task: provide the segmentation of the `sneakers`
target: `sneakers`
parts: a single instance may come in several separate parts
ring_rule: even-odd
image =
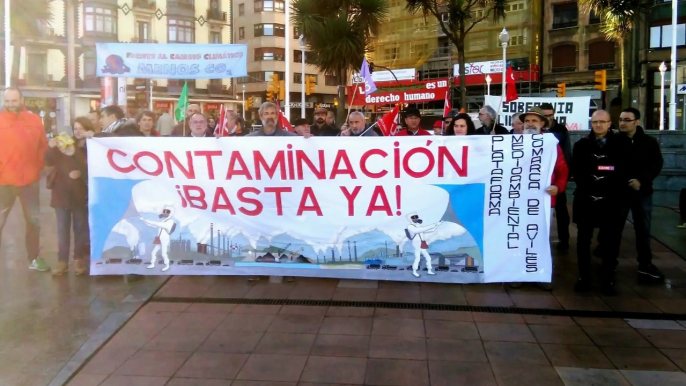
[[[85,259],[75,259],[74,264],[74,270],[76,275],[87,275],[89,269],[88,265],[88,261]]]
[[[665,278],[663,274],[657,267],[652,264],[641,264],[638,268],[638,277],[639,281],[656,282],[663,282]]]
[[[30,270],[36,270],[42,272],[50,271],[50,267],[47,264],[43,258],[38,257],[32,261],[29,267]]]
[[[68,272],[68,263],[64,262],[58,262],[56,267],[54,268],[56,269],[52,269],[52,276],[60,276]]]

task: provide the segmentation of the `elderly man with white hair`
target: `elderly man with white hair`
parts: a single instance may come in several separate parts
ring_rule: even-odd
[[[366,123],[364,114],[358,111],[354,111],[350,113],[348,118],[347,127],[344,125],[341,132],[341,136],[378,136],[371,127],[366,128]]]
[[[497,115],[495,109],[489,105],[485,105],[479,112],[479,119],[482,125],[482,127],[476,130],[476,134],[481,135],[499,135],[512,134],[506,128],[501,125],[497,124],[495,120]]]

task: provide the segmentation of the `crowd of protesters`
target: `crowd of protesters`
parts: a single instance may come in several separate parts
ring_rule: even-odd
[[[652,183],[661,171],[663,161],[658,141],[646,134],[640,125],[641,114],[637,109],[627,108],[621,113],[618,130],[612,126],[609,113],[598,109],[592,116],[590,133],[572,146],[567,128],[555,120],[553,105],[547,103],[513,116],[512,132],[498,123],[495,109],[485,105],[477,115],[482,127],[476,128],[471,115],[452,111],[435,124],[432,132],[421,127],[421,112],[415,108],[406,108],[400,120],[402,127],[395,136],[460,135],[495,135],[552,133],[558,139],[557,160],[552,175],[552,185],[546,188],[556,212],[559,250],[569,250],[569,233],[570,219],[565,192],[569,179],[575,183],[572,219],[577,226],[577,252],[579,275],[575,290],[579,292],[590,291],[594,286],[591,279],[591,247],[594,230],[598,229],[598,246],[592,253],[602,259],[600,281],[601,292],[607,295],[614,294],[615,274],[622,232],[629,210],[633,214],[636,239],[638,275],[641,282],[663,282],[664,276],[652,263],[650,240],[652,201]],[[185,119],[174,126],[170,114],[164,113],[158,117],[150,111],[144,111],[128,120],[119,106],[109,106],[74,120],[72,137],[62,135],[47,139],[39,117],[24,109],[21,91],[15,87],[4,90],[4,108],[0,115],[0,233],[15,201],[19,199],[26,222],[26,247],[30,269],[47,271],[51,269],[39,255],[39,180],[44,165],[51,167],[46,183],[52,194],[50,206],[55,209],[58,226],[58,264],[51,270],[55,276],[68,272],[71,231],[74,235],[74,270],[77,275],[87,273],[89,264],[86,147],[86,138],[114,136],[164,137],[267,136],[382,136],[378,127],[366,123],[364,113],[352,111],[341,128],[336,126],[332,112],[322,108],[315,110],[313,124],[301,118],[292,122],[293,132],[279,126],[279,113],[276,104],[266,102],[259,107],[260,126],[251,131],[239,114],[229,113],[222,127],[217,127],[217,119],[201,114],[198,104],[189,104]]]

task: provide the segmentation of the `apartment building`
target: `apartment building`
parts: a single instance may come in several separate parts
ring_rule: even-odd
[[[292,75],[290,79],[285,79],[286,55],[286,26],[285,9],[288,0],[233,0],[233,24],[234,42],[238,44],[246,44],[248,48],[248,76],[234,79],[239,93],[245,90],[245,96],[254,98],[253,108],[247,111],[246,119],[257,118],[257,109],[260,103],[266,101],[266,91],[270,75],[277,74],[279,79],[289,83],[291,104],[290,119],[301,117],[301,91],[304,80],[301,67],[302,51],[298,41],[299,34],[294,27],[290,31],[290,71]],[[306,118],[312,119],[314,108],[321,107],[334,109],[338,83],[335,78],[319,71],[308,59],[310,53],[305,52],[305,76],[313,76],[316,84],[314,93],[305,97]]]

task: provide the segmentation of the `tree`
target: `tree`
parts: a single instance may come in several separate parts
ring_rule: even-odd
[[[373,36],[378,35],[379,28],[387,16],[387,0],[295,0],[292,4],[292,22],[304,37],[312,63],[325,73],[334,75],[339,86],[338,93],[338,99],[337,122],[345,122],[345,88],[349,75],[353,71],[359,71],[365,52],[370,49]]]
[[[413,14],[421,11],[425,17],[432,15],[436,18],[441,29],[457,50],[459,67],[461,70],[459,76],[460,101],[462,107],[466,107],[466,77],[464,70],[466,65],[465,52],[466,36],[475,26],[485,21],[497,22],[505,19],[505,6],[508,0],[407,0],[406,9]],[[476,10],[484,10],[483,15],[476,16]]]
[[[54,19],[49,3],[53,0],[21,0],[19,1],[11,1],[10,8],[11,14],[11,21],[10,25],[12,34],[13,56],[11,76],[12,84],[15,85],[19,77],[21,50],[23,46],[23,39],[28,36],[39,36],[44,32],[44,28],[51,25]],[[11,0],[3,0],[1,9],[4,9],[4,1],[9,1]]]
[[[627,57],[626,53],[628,36],[632,32],[641,16],[647,14],[650,10],[653,4],[653,0],[578,0],[582,11],[586,13],[594,12],[601,19],[601,32],[606,35],[608,40],[617,42],[620,47],[621,91],[623,105],[628,106],[630,103],[630,97],[629,78]]]

